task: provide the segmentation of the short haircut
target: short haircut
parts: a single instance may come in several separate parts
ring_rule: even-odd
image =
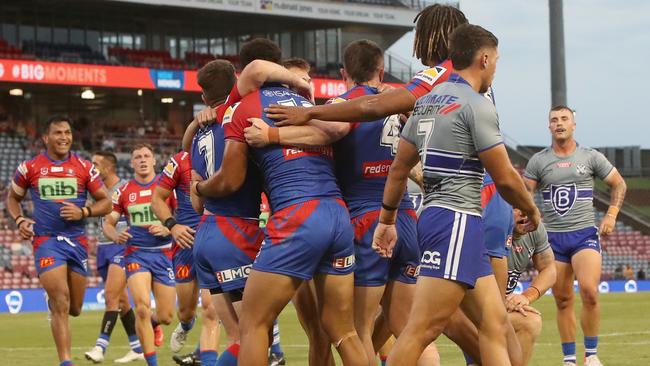
[[[457,27],[450,36],[449,53],[454,69],[458,70],[462,70],[471,66],[478,51],[482,48],[487,47],[496,48],[498,45],[498,39],[492,33],[477,25],[465,24]]]
[[[347,73],[355,83],[362,83],[371,80],[377,72],[379,67],[383,62],[383,51],[375,42],[365,39],[351,42],[344,50],[344,67]]]
[[[197,81],[202,90],[207,102],[210,104],[224,100],[232,89],[236,81],[235,70],[233,65],[228,60],[213,60],[208,63],[198,70],[197,77]]]
[[[557,106],[554,106],[550,109],[549,113],[553,111],[558,111],[565,110],[569,111],[573,114],[575,114],[575,112],[573,109],[566,105],[555,105]]]
[[[51,125],[56,124],[63,122],[67,122],[70,126],[72,130],[73,125],[72,120],[70,117],[63,115],[55,115],[46,120],[43,126],[43,134],[45,135],[49,134],[50,129]]]
[[[282,52],[279,46],[274,42],[266,38],[255,38],[243,44],[239,53],[239,60],[241,69],[245,68],[249,63],[257,59],[269,61],[275,63],[280,64],[282,57]]]
[[[295,58],[289,58],[282,60],[281,65],[287,69],[292,68],[297,68],[303,70],[308,73],[310,72],[311,66],[307,61],[301,58],[293,57]]]
[[[131,151],[133,152],[140,149],[145,148],[149,149],[152,153],[153,154],[155,155],[155,153],[154,149],[152,145],[148,143],[138,143],[134,145]]]
[[[413,50],[413,54],[424,64],[430,62],[439,63],[449,58],[449,35],[460,25],[468,23],[464,13],[456,7],[450,5],[434,4],[425,8],[417,14],[414,20],[416,24]]]
[[[117,166],[117,159],[116,155],[112,152],[108,151],[96,151],[93,155],[101,156],[104,160],[108,161],[114,168]]]

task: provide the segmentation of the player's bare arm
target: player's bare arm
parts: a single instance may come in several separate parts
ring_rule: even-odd
[[[89,206],[81,207],[81,208],[74,204],[69,202],[62,202],[63,205],[60,210],[60,214],[63,219],[69,221],[75,221],[90,217],[95,217],[107,215],[111,210],[111,201],[108,195],[107,188],[103,187],[91,194],[94,200],[95,200],[93,204]]]
[[[540,221],[540,214],[520,175],[509,162],[509,158],[505,146],[501,144],[479,153],[479,159],[487,171],[492,177],[496,185],[497,189],[504,199],[514,207],[520,209],[528,219],[528,232],[536,229]],[[508,162],[506,165],[502,162]]]
[[[202,215],[204,212],[204,198],[200,197],[195,194],[194,194],[191,189],[190,198],[193,209],[199,214]],[[192,186],[196,181],[197,183],[203,180],[202,176],[194,170],[191,171],[192,179]]]
[[[191,194],[208,197],[222,197],[233,193],[239,189],[244,182],[247,172],[248,145],[245,143],[228,139],[225,144],[223,159],[221,166],[217,172],[208,179],[204,181],[194,181],[191,187]]]
[[[410,171],[408,177],[410,179],[415,182],[419,186],[422,191],[424,191],[423,182],[424,177],[423,176],[423,170],[421,162],[418,162]]]
[[[404,194],[410,170],[420,161],[420,158],[416,146],[410,142],[402,138],[400,142],[396,156],[389,170],[383,197],[382,207],[377,226],[373,238],[373,247],[381,256],[388,257],[392,257],[392,252],[397,240],[397,234],[395,225],[399,204]]]
[[[184,132],[182,139],[182,147],[183,151],[190,153],[191,149],[192,141],[197,131],[200,127],[200,123],[198,119],[198,114],[193,121],[187,126]],[[216,118],[216,112],[215,114],[214,109],[208,107],[200,112],[207,111],[212,111],[215,115],[212,119]]]
[[[288,126],[279,128],[270,126],[262,120],[257,118],[250,118],[251,126],[244,129],[244,135],[248,144],[254,147],[263,147],[273,143],[277,143],[281,145],[296,146],[300,147],[307,146],[322,146],[329,145],[343,138],[350,130],[350,124],[343,122],[326,122],[314,120],[310,121],[304,126]]]
[[[152,209],[154,213],[158,218],[170,232],[175,242],[181,247],[187,249],[193,246],[195,230],[188,226],[177,223],[173,216],[172,211],[168,205],[167,201],[173,192],[158,185],[154,189],[152,197]]]
[[[537,181],[526,177],[523,177],[524,182],[526,187],[528,191],[532,194],[536,191],[538,183]]]
[[[263,60],[254,60],[245,67],[242,71],[237,81],[237,89],[242,97],[258,89],[264,84],[270,82],[275,82],[284,84],[296,90],[300,94],[307,97],[311,94],[310,84],[294,73],[279,64]]]
[[[404,113],[410,112],[413,108],[416,101],[415,97],[411,92],[404,88],[395,88],[380,94],[363,96],[345,102],[316,106],[308,108],[298,107],[292,107],[277,105],[272,105],[265,109],[267,117],[278,121],[276,126],[295,125],[302,125],[313,119],[327,121],[366,122],[389,116],[393,114]]]
[[[506,307],[509,312],[517,311],[526,316],[527,311],[540,313],[529,305],[538,300],[548,289],[552,287],[556,280],[556,273],[555,260],[552,249],[550,247],[540,253],[534,254],[532,259],[535,268],[539,273],[533,280],[528,288],[522,294],[511,294],[506,297]]]
[[[19,230],[21,238],[25,240],[31,240],[34,235],[33,226],[35,222],[31,219],[23,216],[22,208],[20,203],[24,198],[26,191],[12,182],[12,186],[9,188],[6,200],[6,207],[9,214],[14,220]]]
[[[610,187],[610,205],[600,225],[599,230],[600,235],[606,236],[610,234],[614,231],[617,216],[623,204],[627,188],[625,181],[616,168],[615,167],[603,181]]]
[[[104,225],[102,225],[102,230],[105,236],[112,241],[118,244],[124,244],[133,236],[128,233],[128,229],[123,231],[121,233],[117,231],[116,226],[121,214],[115,211],[113,211],[104,217]]]

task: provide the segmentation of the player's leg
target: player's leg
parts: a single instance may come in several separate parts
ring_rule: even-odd
[[[178,307],[177,314],[179,321],[179,323],[173,332],[170,338],[170,349],[175,353],[179,352],[185,344],[189,332],[193,327],[195,322],[196,312],[196,308],[198,304],[198,296],[199,294],[197,281],[195,280],[185,282],[177,279],[176,282],[176,292],[178,296]],[[178,275],[178,266],[174,266],[177,268],[176,274]]]
[[[480,355],[478,339],[478,329],[461,309],[457,309],[449,320],[443,332],[448,338],[461,348],[465,355],[468,364],[480,364]]]
[[[557,325],[560,336],[564,358],[564,362],[576,363],[575,339],[576,337],[576,320],[574,310],[574,303],[575,299],[574,288],[574,273],[571,264],[556,260],[556,268],[557,276],[556,281],[552,288],[552,292],[555,300],[557,311]]]
[[[479,345],[482,364],[487,366],[494,365],[510,365],[511,363],[507,346],[508,344],[507,339],[508,327],[512,327],[508,322],[506,310],[495,279],[493,275],[487,275],[479,278],[476,282],[474,289],[467,291],[466,296],[461,305],[461,307],[466,314],[478,328],[479,341]]]
[[[303,282],[303,283],[292,298],[292,302],[296,310],[297,316],[300,323],[308,338],[309,350],[309,354],[308,358],[310,366],[335,366],[331,348],[331,344],[327,335],[324,331],[320,322],[320,314],[313,280]]]
[[[276,319],[273,324],[272,333],[272,342],[271,346],[269,350],[269,366],[274,366],[283,365],[287,363],[284,357],[284,353],[282,350],[280,342],[280,334],[279,321],[280,320]]]
[[[378,308],[384,292],[385,286],[354,286],[354,326],[365,350],[370,365],[375,365],[376,354],[372,342],[372,334]]]
[[[388,349],[384,347],[389,341],[393,336],[388,325],[388,322],[384,313],[383,308],[380,308],[377,315],[373,328],[373,336],[372,334],[373,347],[377,353],[381,355],[380,350],[381,348]],[[388,352],[384,353],[387,358]],[[390,348],[392,348],[393,340]]]
[[[417,282],[415,294],[411,312],[407,324],[390,353],[386,365],[414,366],[425,348],[441,334],[448,320],[457,308],[465,295],[466,286],[460,283],[440,278],[425,276],[420,276]],[[432,297],[431,294],[440,294]]]
[[[321,320],[324,330],[328,335],[330,340],[336,348],[342,360],[344,365],[369,365],[368,357],[365,356],[364,347],[354,327],[354,307],[352,297],[354,293],[354,289],[353,274],[337,275],[320,273],[314,277],[314,281],[321,312]],[[372,356],[374,360],[374,350]]]
[[[300,285],[302,280],[284,275],[258,271],[253,269],[247,281],[243,297],[242,310],[240,321],[241,344],[238,361],[242,365],[263,365],[268,362],[269,332],[275,319],[286,305]],[[274,291],[267,291],[270,287]]]
[[[600,321],[600,307],[598,299],[598,286],[600,281],[601,273],[602,258],[599,251],[589,249],[585,249],[574,254],[571,261],[579,286],[582,303],[581,320],[581,326],[584,335],[585,357],[593,356],[597,354],[597,349]]]
[[[515,330],[522,352],[523,365],[527,365],[532,355],[535,342],[539,336],[542,328],[542,320],[541,315],[531,312],[527,312],[525,316],[518,312],[510,312],[508,315],[509,319]]]
[[[63,264],[40,273],[39,279],[48,296],[48,306],[50,310],[50,316],[51,318],[50,325],[58,355],[60,362],[71,360],[71,333],[69,327],[70,295],[67,278],[67,265]]]
[[[120,319],[126,334],[129,342],[130,350],[122,357],[115,360],[116,363],[127,363],[138,360],[144,360],[144,356],[140,341],[137,334],[135,325],[136,321],[135,313],[131,306],[128,293],[126,288],[127,284],[126,273],[124,268],[122,262],[109,265],[109,279],[106,283],[111,282],[110,286],[115,292],[119,292],[119,299]]]
[[[148,365],[155,365],[155,354],[154,333],[151,321],[152,314],[150,298],[151,290],[152,276],[150,272],[146,271],[140,271],[129,274],[127,281],[128,287],[135,307],[136,319],[136,330],[139,337],[144,354]],[[130,264],[127,261],[127,270]]]
[[[201,316],[202,324],[199,344],[201,365],[211,366],[216,365],[217,359],[217,351],[219,340],[220,331],[219,326],[219,321],[209,290],[204,289],[200,290],[202,311]]]

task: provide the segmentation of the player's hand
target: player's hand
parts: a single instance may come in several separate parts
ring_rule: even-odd
[[[261,119],[257,118],[249,118],[248,120],[252,125],[244,129],[244,134],[246,141],[250,146],[258,148],[264,147],[269,145],[268,134],[269,125]]]
[[[535,231],[540,224],[541,219],[541,215],[537,207],[536,208],[535,206],[533,211],[526,214],[523,218],[523,229],[526,233],[530,232]]]
[[[32,238],[35,234],[33,230],[33,226],[35,222],[31,219],[27,218],[23,218],[23,219],[18,226],[20,237],[24,240],[31,240]]]
[[[372,248],[381,256],[386,258],[390,258],[392,256],[394,247],[395,247],[397,239],[397,234],[395,224],[388,224],[378,223],[373,236]]]
[[[128,229],[119,233],[116,243],[121,244],[125,244],[132,236],[128,231]]]
[[[217,116],[216,111],[217,110],[211,107],[207,107],[202,110],[194,117],[201,128],[210,125],[216,122],[216,118]]]
[[[311,101],[312,99],[312,88],[310,83],[303,79],[297,76],[290,86],[293,88],[296,93],[300,95],[306,99]]]
[[[610,234],[614,231],[616,220],[613,216],[606,214],[602,220],[599,229],[599,234],[604,237],[608,236]]]
[[[150,225],[148,230],[150,234],[155,235],[153,236],[164,237],[170,235],[170,231],[165,227],[161,225],[156,224],[154,225]]]
[[[60,210],[60,215],[64,220],[71,221],[77,221],[83,219],[83,213],[82,209],[73,203],[64,201],[62,203],[63,205]]]
[[[180,224],[177,224],[172,227],[171,232],[172,237],[177,245],[184,249],[189,249],[192,247],[194,239],[195,230],[194,230],[188,226]]]
[[[298,125],[303,125],[311,119],[309,115],[309,108],[302,107],[286,106],[273,104],[263,110],[265,111],[267,117],[276,121],[275,126]]]
[[[531,301],[525,296],[521,294],[511,294],[506,297],[506,303],[505,301],[506,308],[508,312],[520,312],[524,316],[526,316],[524,307],[529,306]]]

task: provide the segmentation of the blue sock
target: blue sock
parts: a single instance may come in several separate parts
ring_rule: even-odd
[[[192,318],[190,322],[186,323],[184,322],[180,322],[181,328],[186,332],[190,331],[193,327],[195,322],[195,318]]]
[[[133,351],[137,353],[142,353],[143,351],[141,347],[141,344],[137,335],[129,335],[128,338],[130,346]]]
[[[576,347],[575,342],[568,342],[566,343],[562,343],[562,350],[564,357],[563,362],[569,362],[576,363]]]
[[[224,351],[219,358],[216,365],[219,366],[237,366],[237,361],[239,350],[239,344],[233,344]]]
[[[465,359],[467,365],[475,364],[475,363],[471,356],[468,354],[464,352],[463,351],[463,355]]]
[[[200,344],[197,344],[197,345],[194,351],[194,354],[199,355],[201,351],[200,350]]]
[[[273,324],[273,342],[271,346],[271,353],[281,356],[283,355],[283,352],[281,348],[280,341],[280,336],[279,327],[277,319],[276,319]]]
[[[100,333],[100,335],[97,339],[96,342],[96,346],[101,347],[104,353],[105,353],[108,346],[109,346],[110,337],[111,336],[105,333]]]
[[[387,356],[385,355],[384,355],[380,356],[380,358],[381,366],[386,366],[387,358]]]
[[[155,351],[153,352],[144,354],[147,365],[148,366],[158,366],[156,353]]]
[[[597,354],[598,336],[585,336],[584,339],[585,353],[585,357],[588,357]]]
[[[71,360],[65,360],[60,363],[60,366],[73,366],[73,364]]]
[[[213,366],[217,365],[217,357],[218,355],[216,351],[212,350],[206,350],[200,352],[200,356],[201,364],[203,366]]]

